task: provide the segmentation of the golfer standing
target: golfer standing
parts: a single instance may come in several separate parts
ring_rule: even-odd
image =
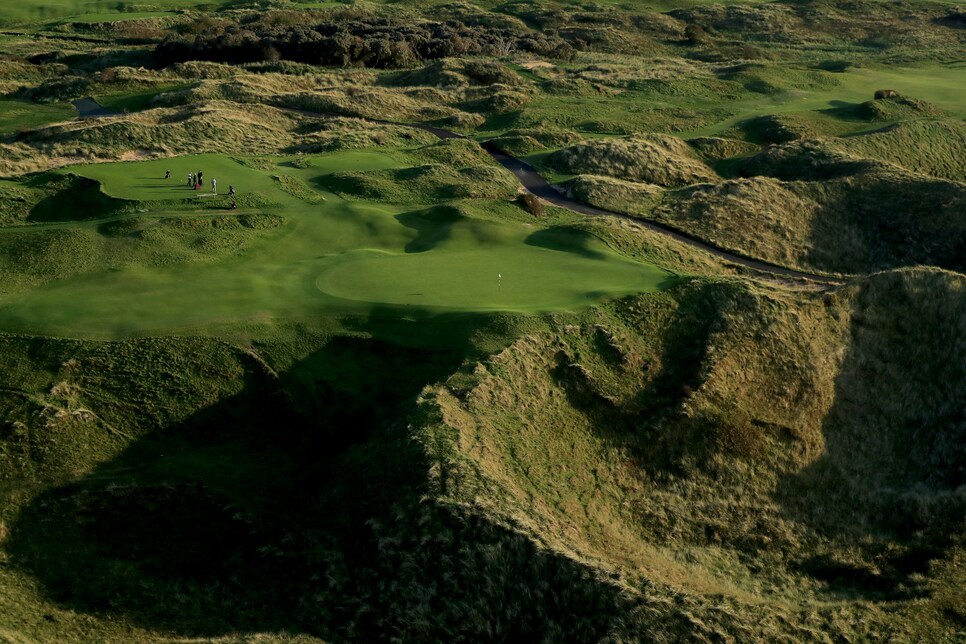
[[[214,178],[212,178],[211,182],[212,190],[212,194],[216,194],[216,179]]]
[[[193,173],[189,172],[188,175],[188,185],[193,187],[194,183],[194,178]]]

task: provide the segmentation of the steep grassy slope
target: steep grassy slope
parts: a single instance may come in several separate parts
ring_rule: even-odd
[[[538,320],[500,316],[445,316],[406,320],[357,321],[351,330],[253,327],[238,332],[264,334],[238,346],[197,338],[100,343],[3,337],[6,376],[0,406],[8,424],[0,438],[3,479],[0,483],[1,629],[45,639],[216,637],[248,632],[287,642],[296,634],[339,640],[380,638],[391,632],[402,638],[502,637],[559,638],[565,633],[593,639],[606,632],[608,615],[623,602],[617,590],[589,583],[592,573],[500,526],[422,500],[427,467],[403,422],[421,388],[455,371],[461,363],[504,346],[505,338],[545,326]],[[519,585],[519,579],[540,579],[539,585]]]
[[[715,180],[716,176],[693,152],[684,142],[673,137],[657,135],[644,135],[631,138],[596,141],[575,145],[554,153],[546,159],[546,163],[555,169],[574,174],[586,174],[603,175],[619,179],[628,179],[665,186],[678,186]]]
[[[954,591],[962,579],[955,562],[962,558],[964,490],[962,361],[947,358],[966,354],[962,341],[966,282],[956,274],[918,270],[879,274],[829,295],[798,301],[728,283],[691,285],[671,294],[628,300],[584,322],[525,337],[466,376],[423,393],[421,435],[432,460],[437,495],[446,502],[507,523],[546,547],[608,573],[643,605],[614,626],[626,637],[650,639],[813,637],[816,629],[879,637],[944,638],[956,633],[966,607]]]
[[[664,199],[649,215],[752,256],[766,258],[777,263],[834,272],[861,273],[904,265],[931,264],[962,271],[966,266],[963,252],[966,236],[962,215],[966,197],[963,183],[927,178],[896,170],[878,169],[843,178],[820,181],[783,181],[764,177],[730,180],[718,185],[701,185],[666,194]]]
[[[864,136],[855,136],[828,142],[829,147],[855,156],[876,159],[889,162],[918,173],[966,183],[966,121],[921,120],[900,123],[893,127]]]

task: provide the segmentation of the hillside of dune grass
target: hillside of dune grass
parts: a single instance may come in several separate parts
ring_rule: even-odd
[[[648,154],[635,164],[638,174],[628,172],[619,155],[613,158],[609,177],[596,176],[593,155],[580,155],[585,161],[583,173],[562,183],[568,194],[584,202],[607,209],[661,221],[726,248],[786,266],[832,273],[866,273],[898,267],[926,264],[963,272],[966,267],[966,221],[962,216],[966,203],[966,145],[962,123],[951,120],[905,121],[875,132],[847,137],[801,138],[768,147],[756,154],[740,154],[715,162],[720,174],[692,178],[687,185],[661,189],[653,175],[644,179],[642,170],[656,155]],[[694,148],[721,149],[722,143],[698,140]],[[622,138],[595,145],[608,148],[624,147]],[[677,162],[666,165],[679,170],[688,165]],[[575,147],[554,154],[574,154]],[[560,163],[551,155],[546,163]]]
[[[831,293],[801,300],[728,282],[696,282],[664,295],[626,300],[594,316],[526,336],[466,374],[423,392],[418,434],[430,457],[433,487],[442,502],[511,526],[547,548],[598,570],[639,605],[614,624],[623,637],[648,639],[809,638],[819,628],[848,636],[947,638],[959,631],[966,606],[957,590],[962,582],[964,483],[962,364],[946,357],[963,354],[964,277],[936,270],[905,270],[877,274]]]
[[[261,633],[265,641],[369,639],[392,633],[403,639],[551,638],[636,639],[807,638],[819,633],[942,641],[956,638],[966,611],[962,595],[964,484],[962,362],[947,359],[963,353],[964,278],[938,269],[883,272],[832,292],[801,295],[729,280],[694,280],[663,293],[627,298],[586,312],[537,318],[444,316],[413,321],[375,320],[347,329],[303,330],[252,339],[247,346],[200,338],[99,342],[3,336],[8,376],[0,400],[10,424],[3,435],[2,580],[5,629],[79,640],[93,632],[116,638],[213,637],[229,632]]]

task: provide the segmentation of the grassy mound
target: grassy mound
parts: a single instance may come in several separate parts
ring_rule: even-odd
[[[824,139],[811,139],[768,147],[758,154],[741,163],[739,171],[746,176],[760,175],[789,180],[822,181],[857,175],[866,172],[882,169],[883,164],[869,159],[859,158],[834,149]]]
[[[443,201],[468,198],[481,199],[510,199],[518,191],[518,183],[509,173],[493,165],[470,166],[458,169],[442,164],[429,164],[404,169],[361,172],[340,172],[325,176],[320,181],[324,188],[342,196],[394,203],[424,203],[428,200]]]
[[[620,180],[615,178],[589,175],[580,175],[562,184],[569,195],[587,204],[614,211],[637,215],[647,214],[661,199],[663,191],[660,187],[650,184]]]
[[[966,205],[966,191],[962,184],[891,170],[879,170],[825,182],[783,181],[762,177],[727,181],[719,185],[703,185],[667,193],[661,204],[652,211],[654,217],[725,247],[784,265],[834,272],[861,273],[903,266],[929,264],[960,271],[966,269],[963,252],[966,248],[966,228],[960,214]]]
[[[751,257],[760,257],[782,265],[797,266],[810,266],[813,238],[812,232],[820,205],[810,193],[808,186],[784,182],[771,178],[759,178],[731,180],[717,185],[701,185],[668,193],[659,206],[653,209],[653,217],[722,246],[735,249]]]
[[[531,101],[531,97],[526,93],[499,86],[493,86],[484,90],[468,91],[458,105],[463,110],[474,113],[489,114],[501,114],[520,109]]]
[[[677,186],[717,180],[717,176],[694,153],[684,141],[670,136],[651,134],[619,139],[598,140],[575,145],[558,151],[547,157],[546,163],[559,170],[574,174],[595,174],[627,180],[637,180],[664,186]]]
[[[855,113],[857,117],[870,121],[895,121],[921,117],[934,117],[942,114],[942,110],[929,102],[909,97],[900,96],[868,101],[858,106]]]
[[[5,225],[22,222],[29,214],[30,210],[39,198],[35,191],[17,182],[5,181],[0,181],[0,224]]]
[[[3,336],[0,340],[7,378],[0,405],[11,426],[0,438],[5,494],[0,503],[4,622],[56,639],[97,630],[120,638],[213,637],[239,630],[365,640],[389,631],[412,638],[648,638],[805,637],[817,631],[951,639],[966,608],[961,592],[962,522],[962,363],[947,356],[962,354],[963,277],[943,272],[918,270],[878,275],[828,295],[790,297],[731,282],[699,282],[552,319],[450,316],[357,322],[349,333],[280,328],[239,344],[193,337],[104,343]],[[440,208],[419,217],[452,220],[456,213]],[[503,351],[505,337],[521,338]]]
[[[886,161],[919,173],[961,182],[966,181],[966,122],[949,120],[919,120],[902,123],[883,131],[828,141],[828,147],[856,156]]]
[[[228,152],[238,154],[252,154],[276,152],[293,144],[296,119],[269,107],[215,102],[181,109],[163,109],[116,118],[95,119],[47,127],[22,133],[13,144],[0,144],[0,172],[20,172],[49,167],[66,158],[115,160],[130,155],[145,157],[206,152]]]
[[[805,117],[797,115],[766,115],[753,118],[743,122],[740,125],[745,137],[749,140],[759,144],[773,144],[813,138],[824,133],[816,127],[814,121]]]
[[[401,147],[431,144],[437,140],[435,136],[427,132],[413,128],[374,123],[360,119],[339,117],[330,119],[314,119],[305,123],[299,127],[299,137],[288,150],[313,154],[346,150],[386,147]]]
[[[838,396],[826,424],[836,430],[828,434],[829,464],[841,472],[854,491],[873,507],[882,508],[881,518],[902,530],[929,529],[933,518],[944,518],[954,527],[966,513],[966,425],[961,414],[966,407],[966,392],[951,383],[962,382],[966,374],[963,362],[946,358],[966,353],[966,281],[962,276],[936,271],[906,271],[878,274],[856,289],[852,301],[852,318],[856,326],[844,368],[837,377]],[[900,516],[889,516],[889,508],[900,507]],[[864,376],[871,371],[878,375],[873,381]],[[867,410],[864,417],[856,411]]]
[[[759,146],[737,139],[714,137],[697,137],[687,141],[703,158],[711,162],[747,155],[757,151]]]
[[[632,299],[578,323],[526,337],[465,376],[424,392],[420,434],[432,460],[438,498],[508,524],[548,547],[611,575],[650,610],[624,617],[614,628],[624,638],[802,637],[817,624],[835,624],[836,632],[930,633],[939,638],[954,632],[966,606],[954,589],[961,580],[954,565],[963,554],[962,473],[962,363],[947,360],[949,349],[961,356],[966,281],[954,274],[922,270],[879,275],[832,295],[793,302],[733,284],[691,285],[669,294]],[[865,377],[870,365],[891,375],[882,380]],[[919,329],[913,334],[900,331],[906,323]]]
[[[464,358],[502,347],[501,336],[540,323],[495,315],[491,318],[425,318],[417,324],[395,321],[364,323],[349,334],[283,329],[242,347],[203,337],[101,343],[2,336],[0,342],[7,378],[0,405],[5,417],[18,419],[0,438],[4,494],[0,501],[3,627],[52,639],[83,639],[92,627],[119,639],[210,638],[241,630],[280,640],[376,639],[390,631],[408,639],[557,638],[573,635],[592,640],[605,636],[616,611],[632,608],[620,588],[568,558],[547,551],[506,527],[423,500],[426,461],[401,424],[421,388],[456,369]]]
[[[547,148],[557,148],[572,145],[582,140],[584,138],[575,132],[566,130],[551,130],[543,128],[534,128],[530,129],[516,129],[507,131],[500,136],[486,141],[509,154],[516,156],[525,156]]]
[[[457,118],[465,112],[447,104],[455,100],[449,95],[442,100],[436,96],[434,101],[423,94],[409,94],[380,87],[373,87],[355,91],[340,89],[333,89],[322,91],[281,94],[273,97],[273,102],[279,106],[329,114],[382,119],[389,118],[407,121],[418,121]]]
[[[18,182],[0,181],[0,225],[13,225],[37,222],[47,222],[66,221],[89,218],[101,218],[132,211],[131,205],[112,198],[102,192],[97,182],[80,176],[51,173],[46,173]]]
[[[525,85],[527,81],[520,75],[500,62],[482,59],[470,60],[448,59],[434,62],[414,70],[385,74],[380,81],[384,86],[413,87],[417,86],[455,88],[470,86],[485,86],[498,85],[517,87]]]
[[[542,202],[512,201],[520,185],[474,143],[482,139],[527,159],[583,201],[663,221],[734,250],[815,271],[863,272],[926,263],[966,271],[963,118],[966,114],[963,11],[938,2],[851,0],[728,2],[345,1],[37,0],[4,4],[0,57],[0,177],[0,264],[0,641],[659,641],[958,641],[966,624],[964,276],[922,267],[864,276],[841,287],[768,280],[652,230],[633,217],[587,217]],[[236,203],[187,186],[186,174],[199,170],[238,191]],[[89,95],[120,116],[79,121],[67,98]],[[444,140],[387,121],[431,123],[468,134],[467,140]],[[869,99],[882,87],[922,99]]]
[[[789,90],[828,90],[837,87],[842,81],[833,73],[818,69],[804,69],[786,68],[760,63],[742,63],[735,65],[719,68],[716,73],[719,78],[740,84],[746,91],[766,95],[776,95]]]
[[[492,164],[492,159],[476,142],[466,139],[452,139],[434,140],[429,144],[407,152],[408,156],[415,159],[421,159],[431,163],[444,164],[457,167],[467,167],[475,165],[483,165]]]

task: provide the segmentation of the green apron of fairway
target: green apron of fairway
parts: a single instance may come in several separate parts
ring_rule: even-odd
[[[535,313],[584,307],[606,298],[657,289],[671,277],[664,270],[617,255],[596,238],[569,228],[544,229],[524,224],[478,219],[455,208],[351,202],[312,187],[319,176],[348,169],[384,169],[405,165],[388,153],[344,152],[309,158],[308,167],[296,167],[284,159],[243,163],[222,155],[203,155],[145,162],[97,164],[70,168],[70,172],[99,181],[106,195],[139,202],[148,211],[114,218],[135,217],[145,228],[192,218],[243,217],[242,211],[202,209],[203,205],[223,203],[230,183],[242,200],[256,192],[260,206],[245,211],[282,215],[282,224],[256,235],[243,251],[198,262],[157,265],[147,261],[118,263],[109,256],[98,257],[85,272],[47,283],[8,299],[0,309],[0,328],[66,335],[112,337],[134,334],[194,331],[237,322],[289,319],[309,320],[319,316],[396,312],[499,311]],[[97,213],[78,213],[73,222],[52,224],[48,227],[84,229],[95,239],[103,229]],[[197,191],[187,186],[189,172],[203,171],[205,187]],[[298,180],[311,194],[284,189],[280,175]],[[220,196],[211,196],[210,179],[215,178]],[[11,229],[2,234],[23,234]],[[150,244],[139,239],[130,244]]]

